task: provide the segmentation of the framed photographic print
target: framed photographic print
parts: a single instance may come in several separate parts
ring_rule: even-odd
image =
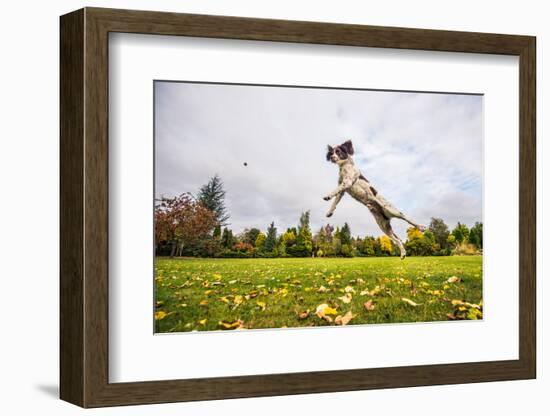
[[[535,37],[90,8],[61,16],[61,399],[86,407],[91,407],[522,379],[536,377],[535,290],[535,106]]]

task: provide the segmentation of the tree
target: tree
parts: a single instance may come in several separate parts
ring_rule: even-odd
[[[202,247],[204,242],[209,239],[213,230],[217,224],[215,214],[200,203],[196,201],[188,194],[183,194],[173,198],[161,198],[159,203],[155,206],[155,244],[157,245],[162,242],[171,243],[171,256],[177,255],[181,255],[183,250],[192,250],[194,254]]]
[[[370,236],[366,236],[363,240],[362,248],[361,251],[364,255],[369,256],[375,256],[376,254],[375,247],[375,243],[376,239],[374,237]]]
[[[347,222],[346,222],[340,231],[340,235],[339,236],[341,241],[343,245],[350,245],[351,243],[351,231],[349,226]]]
[[[234,239],[232,231],[226,227],[223,230],[221,238],[221,246],[227,249],[231,249],[233,247],[234,243]]]
[[[198,194],[197,199],[204,207],[215,213],[215,217],[218,224],[221,226],[227,225],[227,222],[230,216],[225,205],[225,192],[221,178],[216,173],[209,181],[209,182],[201,187]]]
[[[251,245],[254,246],[257,238],[261,231],[257,228],[249,228],[251,229],[246,228],[241,234],[239,239],[243,242]]]
[[[294,256],[299,257],[307,257],[311,256],[313,247],[312,235],[309,223],[310,221],[310,211],[306,211],[301,214],[299,222],[298,231],[296,238],[296,243],[292,250],[287,250],[288,253]]]
[[[282,244],[284,247],[284,252],[290,254],[290,251],[292,248],[296,243],[296,235],[295,230],[291,229],[287,229],[287,231],[283,234],[282,239]]]
[[[213,238],[216,240],[220,240],[221,236],[221,227],[219,224],[215,226],[213,233]]]
[[[408,238],[405,244],[405,247],[409,255],[424,256],[428,256],[434,254],[438,246],[435,242],[435,238],[433,233],[429,230],[427,230],[423,233],[415,227],[411,227],[407,229],[407,236]]]
[[[461,243],[465,241],[468,241],[469,235],[469,230],[467,226],[458,222],[456,226],[453,230],[452,233],[455,238],[456,242],[460,244]]]
[[[391,240],[388,236],[384,235],[383,235],[378,238],[380,246],[380,250],[383,254],[388,255],[392,255],[393,250],[393,246],[392,245]]]
[[[476,248],[481,249],[483,248],[483,224],[479,222],[476,222],[474,226],[470,229],[469,238],[468,240],[470,244],[472,244],[476,246]]]
[[[266,235],[263,233],[259,233],[255,241],[255,246],[259,251],[263,251],[266,240]]]
[[[264,245],[264,250],[271,253],[272,252],[276,249],[277,241],[277,229],[274,225],[273,221],[268,228],[267,231],[266,239]]]
[[[442,251],[448,247],[447,239],[450,233],[448,227],[445,223],[442,218],[436,218],[432,217],[428,228],[434,236],[435,241],[439,246]]]

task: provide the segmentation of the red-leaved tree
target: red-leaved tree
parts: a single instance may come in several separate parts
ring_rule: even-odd
[[[214,213],[195,200],[189,194],[185,193],[181,195],[173,198],[163,198],[159,200],[155,207],[155,246],[162,242],[166,242],[172,245],[171,252],[171,257],[181,252],[185,249],[192,249],[199,246],[203,242],[210,237],[212,231],[217,223],[215,213]]]

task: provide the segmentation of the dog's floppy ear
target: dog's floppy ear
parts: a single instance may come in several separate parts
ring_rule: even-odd
[[[353,145],[351,140],[347,140],[347,141],[340,145],[340,147],[344,148],[346,152],[348,155],[352,155],[354,154],[354,150]]]
[[[333,147],[329,145],[327,145],[327,153],[326,157],[327,161],[330,161],[330,158],[333,152]]]

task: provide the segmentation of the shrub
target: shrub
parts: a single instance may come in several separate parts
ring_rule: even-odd
[[[453,252],[454,255],[475,255],[479,254],[479,252],[475,245],[463,242],[464,243],[459,243],[456,247]]]

